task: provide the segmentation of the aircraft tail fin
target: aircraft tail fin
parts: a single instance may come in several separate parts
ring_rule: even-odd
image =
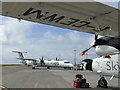
[[[16,59],[20,59],[23,60],[24,58],[23,53],[27,53],[28,52],[24,52],[16,51],[11,51],[14,53],[18,53],[19,57]]]

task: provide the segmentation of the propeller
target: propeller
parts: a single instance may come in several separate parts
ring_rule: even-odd
[[[44,63],[44,59],[42,55],[42,58],[38,58],[42,61],[40,61],[41,65],[41,67]]]
[[[55,60],[58,61],[58,60],[57,56]]]
[[[85,54],[86,52],[91,49],[91,48],[96,46],[96,43],[95,43],[98,38],[98,34],[95,34],[95,38],[94,38],[95,40],[94,44],[85,50],[81,52],[80,51],[80,56],[86,55]]]
[[[88,48],[82,52],[80,52],[80,56],[86,55],[84,54],[94,46],[92,46]]]
[[[95,42],[98,38],[98,34],[95,34]]]

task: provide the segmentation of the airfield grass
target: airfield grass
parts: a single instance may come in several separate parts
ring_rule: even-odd
[[[0,64],[0,66],[23,66],[20,64]]]

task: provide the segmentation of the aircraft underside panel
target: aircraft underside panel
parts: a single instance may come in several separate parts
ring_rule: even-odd
[[[54,2],[56,3],[50,2],[3,2],[2,5],[2,15],[12,17],[17,18],[20,20],[22,19],[34,22],[46,24],[60,27],[65,28],[73,29],[74,30],[86,32],[91,33],[97,33],[101,35],[114,36],[118,36],[119,32],[118,31],[118,11],[120,11],[116,9],[105,5],[97,2],[75,2],[77,3],[69,2]]]

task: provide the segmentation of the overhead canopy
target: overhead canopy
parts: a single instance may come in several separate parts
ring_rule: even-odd
[[[17,18],[20,20],[22,19],[34,22],[46,24],[60,27],[64,28],[68,28],[74,30],[91,33],[96,33],[101,35],[118,37],[120,33],[120,32],[118,29],[118,13],[120,10],[117,9],[100,3],[98,2],[53,2],[55,3],[51,2],[2,2],[2,15],[12,17]]]

